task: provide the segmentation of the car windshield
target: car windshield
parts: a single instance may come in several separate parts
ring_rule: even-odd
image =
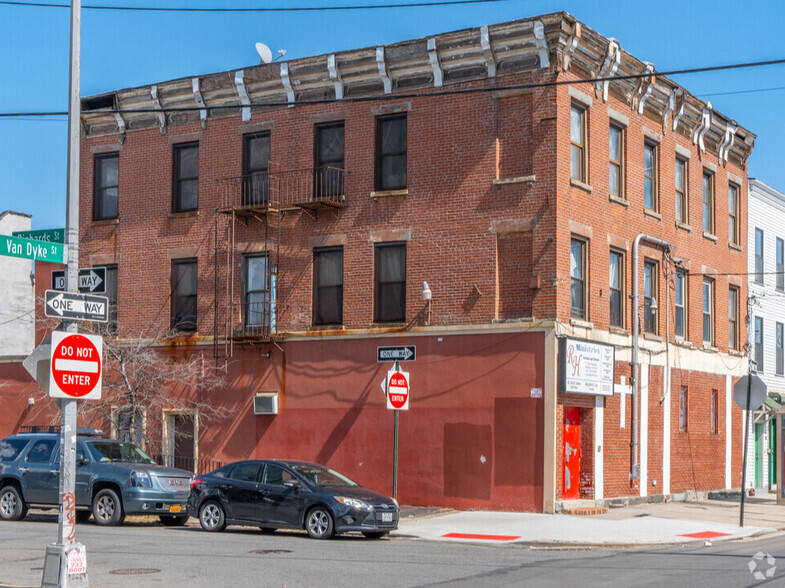
[[[289,466],[308,481],[318,486],[349,486],[356,487],[358,484],[336,471],[322,466],[311,464],[292,464]]]
[[[155,464],[155,461],[148,456],[137,446],[129,443],[99,442],[89,443],[94,457],[98,462],[115,462],[130,463]]]

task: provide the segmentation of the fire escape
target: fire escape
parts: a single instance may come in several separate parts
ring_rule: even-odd
[[[282,170],[280,166],[271,160],[266,171],[218,180],[220,202],[215,221],[215,286],[214,355],[219,358],[232,357],[234,342],[268,342],[284,338],[279,326],[282,318],[282,307],[278,305],[278,280],[281,270],[281,246],[282,224],[285,215],[305,214],[316,221],[319,211],[341,209],[344,200],[346,172],[342,169],[328,166],[313,168]]]

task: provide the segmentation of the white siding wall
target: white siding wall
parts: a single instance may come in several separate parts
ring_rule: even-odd
[[[34,338],[34,285],[31,277],[33,264],[30,260],[0,255],[0,334],[0,361],[17,360],[25,357],[33,350]],[[0,213],[0,234],[9,235],[15,231],[31,230],[31,220],[29,215],[6,211]]]

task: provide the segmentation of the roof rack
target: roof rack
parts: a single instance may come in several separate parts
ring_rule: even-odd
[[[19,433],[52,433],[59,434],[61,430],[60,425],[21,425]],[[77,427],[77,435],[82,436],[103,436],[103,431],[97,428],[83,427]]]

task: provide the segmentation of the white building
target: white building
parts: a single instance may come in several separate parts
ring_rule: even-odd
[[[16,361],[27,356],[34,349],[34,280],[31,260],[0,255],[0,329],[0,361]],[[10,235],[15,231],[28,231],[31,227],[31,215],[10,211],[0,212],[0,235]]]
[[[762,409],[754,412],[753,425],[749,432],[749,444],[747,466],[747,488],[771,488],[776,482],[775,460],[773,450],[775,446],[775,430],[770,410],[778,405],[770,395],[779,394],[785,399],[785,195],[757,179],[749,178],[748,249],[750,312],[749,336],[750,354],[759,375],[766,383],[770,397]]]

